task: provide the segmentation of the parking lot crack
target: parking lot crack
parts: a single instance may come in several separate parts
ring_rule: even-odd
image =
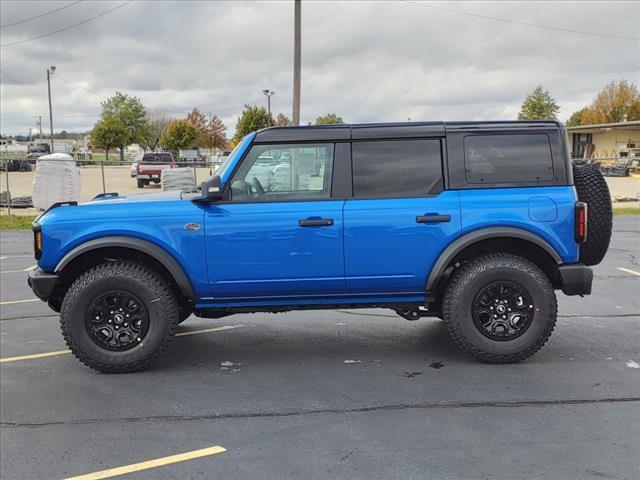
[[[536,407],[571,406],[606,404],[631,403],[640,403],[640,397],[620,397],[616,398],[543,400],[498,401],[464,402],[425,402],[410,404],[373,405],[348,408],[332,408],[304,409],[283,411],[211,413],[188,415],[163,415],[131,417],[83,419],[62,421],[40,422],[0,422],[0,428],[38,428],[56,426],[68,426],[98,424],[137,423],[164,421],[170,422],[177,421],[188,421],[217,420],[251,418],[272,418],[327,414],[344,414],[412,410],[440,410],[482,408],[513,408]]]

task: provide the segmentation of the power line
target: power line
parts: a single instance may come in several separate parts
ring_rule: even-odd
[[[19,84],[22,82],[20,82],[2,70],[0,70],[0,74],[4,75],[5,77],[11,81],[16,82],[14,83]]]
[[[451,13],[473,17],[525,26],[578,34],[617,39],[635,41],[639,41],[640,38],[636,37],[631,37],[602,33],[591,32],[564,28],[546,25],[531,23],[484,15],[460,11],[410,0],[400,0],[406,3]]]
[[[81,21],[58,30],[51,32],[35,37],[27,39],[0,45],[0,47],[5,47],[12,46],[28,42],[50,36],[70,29],[88,22],[103,16],[127,5],[134,0],[129,0],[116,6],[101,13],[93,16]]]
[[[47,12],[36,16],[27,18],[23,20],[7,24],[1,25],[0,24],[0,28],[5,28],[25,23],[51,14],[65,9],[77,4],[83,0],[78,0],[71,3],[53,10]]]
[[[56,77],[59,78],[74,87],[96,96],[107,99],[108,97],[104,95],[94,92],[83,87],[61,76],[57,73],[56,72]]]

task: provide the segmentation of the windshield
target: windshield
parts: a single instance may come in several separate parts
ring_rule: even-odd
[[[254,134],[249,134],[234,148],[230,155],[226,158],[222,164],[217,170],[215,174],[220,176],[223,184],[227,179],[230,175],[233,168],[239,156],[242,156],[253,139]]]

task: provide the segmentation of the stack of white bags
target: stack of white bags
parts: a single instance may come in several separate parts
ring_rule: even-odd
[[[75,160],[69,155],[61,153],[53,153],[41,157],[37,159],[36,168],[32,186],[32,199],[34,207],[38,211],[44,211],[56,202],[73,201],[80,201],[81,183],[80,170],[76,167]]]
[[[175,190],[180,190],[185,192],[189,192],[195,189],[195,176],[193,168],[189,167],[185,167],[183,168],[177,168],[171,169],[167,168],[162,170],[161,175],[161,181],[164,191]]]

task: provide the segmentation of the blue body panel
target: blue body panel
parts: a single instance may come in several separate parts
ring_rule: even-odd
[[[548,242],[558,254],[564,263],[578,262],[579,252],[578,246],[574,240],[574,211],[577,195],[574,187],[570,186],[560,187],[536,187],[459,190],[462,216],[462,234],[483,228],[503,226],[522,229],[537,235]]]
[[[439,254],[454,240],[460,236],[461,226],[459,191],[445,191],[434,197],[397,199],[387,198],[364,200],[347,200],[344,209],[345,239],[346,284],[348,293],[363,293],[378,294],[389,293],[424,294],[426,279]],[[450,221],[441,223],[417,223],[416,217],[430,215],[450,215]]]
[[[344,200],[323,201],[212,204],[205,207],[207,261],[211,280],[211,296],[218,300],[229,298],[250,298],[306,295],[345,294],[343,244],[343,229],[342,212]],[[298,221],[311,218],[333,219],[333,226],[300,227]]]
[[[206,295],[209,289],[209,283],[206,267],[203,230],[189,231],[184,228],[185,224],[190,222],[202,224],[204,220],[204,211],[190,201],[180,199],[180,192],[166,192],[158,194],[137,195],[129,198],[122,197],[111,200],[100,200],[83,204],[73,207],[59,207],[48,212],[39,220],[42,230],[44,250],[38,264],[44,271],[53,271],[60,260],[72,249],[90,240],[111,236],[127,236],[148,241],[164,249],[180,264],[190,280],[197,295]]]

